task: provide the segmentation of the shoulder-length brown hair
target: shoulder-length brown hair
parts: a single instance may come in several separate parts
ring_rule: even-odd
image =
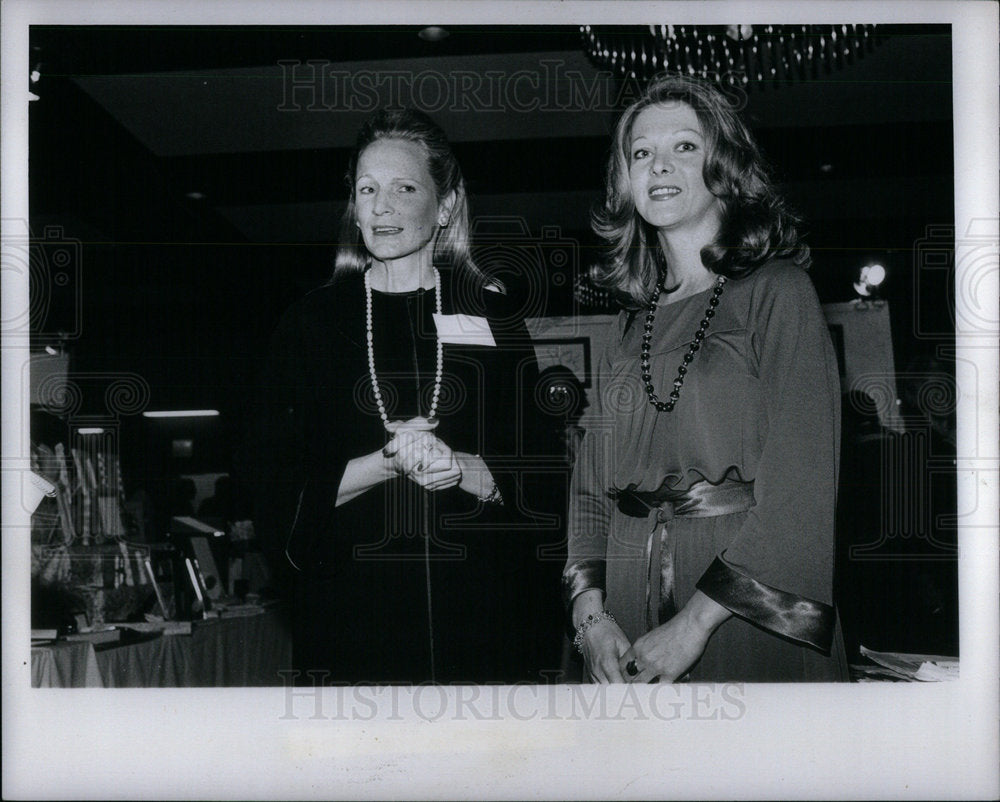
[[[709,82],[680,75],[662,75],[651,81],[639,99],[625,110],[616,127],[606,173],[606,193],[603,206],[592,213],[592,229],[610,245],[607,261],[597,268],[592,278],[595,284],[612,292],[629,309],[646,304],[663,262],[655,230],[637,214],[629,183],[630,140],[633,126],[638,114],[649,106],[682,102],[694,109],[706,138],[707,150],[703,173],[706,186],[722,203],[722,222],[716,240],[701,249],[702,262],[708,269],[728,277],[741,277],[775,256],[789,257],[805,268],[810,262],[809,249],[799,237],[800,219],[789,210],[773,186],[768,166],[749,131],[726,96]]]
[[[354,195],[357,165],[362,152],[371,144],[381,139],[398,140],[418,143],[426,154],[428,171],[432,178],[439,201],[454,191],[456,198],[448,224],[438,229],[433,242],[433,262],[438,268],[453,269],[456,279],[481,289],[488,283],[486,277],[476,265],[471,253],[469,211],[465,182],[458,162],[442,129],[427,115],[414,109],[380,110],[366,121],[359,132],[345,176],[348,193],[348,203],[340,224],[338,246],[331,283],[349,274],[363,272],[372,264],[372,256],[365,247],[361,233],[356,224],[356,205]]]

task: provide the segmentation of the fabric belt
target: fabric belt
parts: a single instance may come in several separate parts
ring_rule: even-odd
[[[674,595],[675,572],[674,567],[675,543],[668,523],[676,517],[704,518],[744,512],[755,506],[753,483],[726,478],[719,485],[703,480],[682,491],[672,490],[663,486],[653,491],[620,490],[614,494],[619,511],[631,517],[655,519],[646,544],[647,571],[646,608],[647,628],[651,629],[670,619],[677,611]]]

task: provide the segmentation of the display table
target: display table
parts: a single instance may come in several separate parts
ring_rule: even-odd
[[[31,677],[32,687],[39,688],[55,687],[64,688],[102,687],[103,683],[92,644],[85,642],[61,642],[31,648]]]
[[[88,642],[60,643],[32,648],[32,687],[202,687],[273,686],[283,684],[278,672],[291,667],[291,637],[278,611],[270,610],[256,616],[213,619],[195,622],[191,635],[164,635],[137,643],[96,647]]]

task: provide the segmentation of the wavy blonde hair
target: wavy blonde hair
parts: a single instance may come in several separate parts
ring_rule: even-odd
[[[660,271],[665,268],[655,229],[638,215],[630,189],[629,166],[631,132],[637,116],[649,106],[682,102],[696,113],[706,139],[707,149],[703,175],[707,189],[722,202],[722,222],[717,238],[700,251],[703,264],[718,274],[736,278],[749,273],[773,257],[789,257],[804,268],[810,266],[809,250],[800,237],[801,220],[789,209],[772,184],[769,168],[750,132],[724,94],[709,82],[685,76],[664,74],[651,81],[639,99],[625,110],[616,127],[606,173],[606,192],[603,205],[592,213],[592,229],[609,244],[607,260],[596,268],[591,277],[594,284],[613,293],[626,308],[637,308],[646,304]]]

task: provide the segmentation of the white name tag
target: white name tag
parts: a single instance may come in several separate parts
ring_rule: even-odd
[[[443,343],[467,345],[480,345],[494,347],[496,346],[487,318],[462,314],[446,315],[433,314],[434,319],[438,334]]]

